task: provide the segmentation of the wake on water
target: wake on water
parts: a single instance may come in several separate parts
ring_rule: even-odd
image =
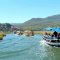
[[[41,39],[40,35],[36,35],[31,37],[21,36],[13,34],[9,34],[5,37],[4,37],[3,41],[0,42],[0,58],[6,57],[13,56],[23,53],[23,51],[24,51],[28,50],[32,48],[39,43],[40,39]]]
[[[46,60],[47,59],[47,57],[49,57],[49,60],[52,60],[52,58],[51,58],[52,56],[55,56],[53,55],[54,54],[54,51],[53,50],[55,49],[52,49],[50,46],[46,45],[45,41],[43,40],[41,35],[34,35],[35,36],[27,37],[22,35],[20,37],[19,35],[15,35],[15,34],[9,34],[6,37],[4,37],[4,39],[0,42],[0,60]],[[53,54],[52,54],[52,51],[53,51]],[[48,56],[48,55],[50,55]],[[50,56],[50,57],[49,56]],[[45,58],[46,58],[46,59]]]

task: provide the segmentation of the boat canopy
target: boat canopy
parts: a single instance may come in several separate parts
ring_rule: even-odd
[[[53,31],[60,32],[60,27],[56,27],[50,28],[52,27],[48,27],[44,29],[47,31]]]

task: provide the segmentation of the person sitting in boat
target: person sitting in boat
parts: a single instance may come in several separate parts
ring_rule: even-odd
[[[53,33],[51,36],[52,40],[54,37]]]
[[[58,41],[60,38],[60,33],[58,33],[58,37],[57,35]]]
[[[48,33],[48,39],[51,39],[51,35],[52,34]]]
[[[50,33],[45,32],[44,37],[44,39],[48,39],[52,37],[51,36]]]
[[[54,36],[55,37],[57,38],[58,34],[55,30],[53,34]]]
[[[45,31],[45,35],[48,35],[47,31],[46,33]]]
[[[45,40],[48,36],[47,37],[48,33],[46,32],[45,31],[44,38]]]

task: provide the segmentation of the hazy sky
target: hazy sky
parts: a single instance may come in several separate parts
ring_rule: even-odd
[[[41,18],[42,16],[42,18],[53,15],[60,14],[60,0],[0,0],[0,23],[22,23],[32,18]]]

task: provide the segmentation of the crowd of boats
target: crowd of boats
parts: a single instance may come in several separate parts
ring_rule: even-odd
[[[27,30],[23,31],[14,31],[14,34],[21,35],[30,36],[34,36],[34,32],[31,30]]]
[[[23,31],[13,31],[12,33],[14,34],[27,36],[34,36],[34,32],[31,30],[24,30],[26,31],[21,32]],[[3,40],[3,37],[7,35],[5,33],[1,31],[0,34],[0,40]]]

